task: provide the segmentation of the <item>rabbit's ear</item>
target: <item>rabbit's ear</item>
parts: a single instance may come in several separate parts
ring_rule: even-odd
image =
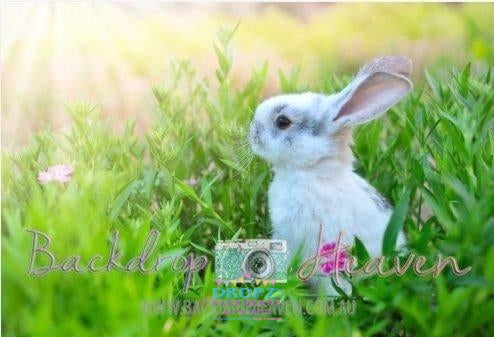
[[[337,112],[332,120],[342,125],[357,125],[371,120],[379,116],[390,108],[411,91],[413,86],[410,80],[404,76],[409,75],[411,68],[411,63],[407,58],[401,57],[383,57],[370,62],[361,69],[355,78],[339,95]]]
[[[396,74],[408,77],[410,76],[412,69],[412,61],[408,58],[404,56],[385,56],[376,58],[366,64],[361,68],[356,77],[361,77],[369,75],[378,72],[384,72]]]

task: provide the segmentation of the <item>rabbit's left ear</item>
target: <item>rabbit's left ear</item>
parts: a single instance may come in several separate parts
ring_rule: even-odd
[[[341,125],[355,125],[367,122],[379,116],[385,112],[410,92],[413,86],[411,81],[406,76],[410,75],[411,67],[411,62],[408,58],[388,56],[373,60],[362,68],[354,79],[339,95],[337,110],[332,121]]]

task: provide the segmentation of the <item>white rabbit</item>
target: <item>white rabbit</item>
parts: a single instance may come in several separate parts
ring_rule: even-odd
[[[342,245],[353,245],[355,236],[360,239],[372,257],[380,255],[384,233],[392,211],[385,199],[370,185],[353,171],[353,155],[350,147],[352,140],[352,126],[364,123],[380,116],[412,90],[412,83],[407,77],[411,72],[411,59],[399,56],[387,56],[375,59],[364,66],[348,86],[340,92],[332,95],[309,93],[282,95],[270,98],[260,104],[256,110],[250,129],[249,139],[254,152],[273,165],[274,178],[269,188],[269,208],[274,238],[286,240],[292,257],[294,252],[299,251],[303,260],[316,255],[319,227],[323,225],[321,242],[336,242],[341,230],[343,234]],[[328,294],[335,294],[328,278],[324,278],[323,290]],[[400,233],[398,239],[399,246],[404,244],[404,235]],[[349,283],[344,288],[348,292]]]

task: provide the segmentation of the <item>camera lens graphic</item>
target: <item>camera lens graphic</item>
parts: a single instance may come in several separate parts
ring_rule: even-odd
[[[262,250],[253,250],[246,255],[244,262],[244,269],[245,273],[250,273],[253,278],[261,279],[265,279],[269,277],[274,271],[274,259],[268,251]]]

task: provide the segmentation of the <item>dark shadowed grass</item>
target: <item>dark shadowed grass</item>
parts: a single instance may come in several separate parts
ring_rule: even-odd
[[[6,336],[169,336],[372,336],[489,336],[493,334],[494,230],[494,96],[494,77],[490,69],[473,75],[468,65],[462,70],[452,70],[446,81],[428,73],[428,84],[415,90],[407,100],[388,112],[387,116],[355,131],[356,170],[366,178],[396,206],[390,230],[403,227],[407,234],[410,251],[427,257],[431,264],[438,254],[455,256],[461,266],[472,266],[468,276],[456,277],[448,269],[438,277],[419,277],[410,272],[401,277],[354,279],[354,294],[359,297],[354,316],[289,316],[282,322],[229,321],[220,323],[211,309],[196,315],[146,314],[141,307],[144,300],[197,299],[211,297],[214,277],[211,264],[203,273],[195,276],[188,294],[183,292],[183,276],[166,268],[148,275],[115,271],[96,274],[54,273],[37,278],[26,275],[31,239],[25,228],[41,230],[52,237],[51,249],[57,256],[107,254],[110,230],[119,229],[123,262],[140,253],[141,245],[150,229],[158,229],[161,233],[155,254],[204,254],[211,258],[215,242],[220,239],[267,237],[270,229],[266,204],[266,191],[270,178],[269,168],[250,153],[245,138],[246,129],[262,94],[268,65],[254,69],[247,86],[237,89],[231,84],[230,34],[224,31],[215,50],[219,63],[215,78],[198,79],[188,63],[176,62],[173,77],[154,89],[157,105],[153,123],[144,138],[136,138],[130,122],[122,134],[116,134],[100,119],[97,107],[87,103],[71,104],[72,127],[64,133],[41,132],[20,152],[3,154],[2,175],[2,333]],[[36,179],[38,171],[56,163],[72,163],[75,167],[74,179],[66,185],[50,184],[41,186]],[[295,73],[280,75],[280,86],[286,91],[309,89],[330,93],[344,85],[345,80],[333,79],[315,84],[300,83]],[[281,296],[285,298],[303,298],[308,292],[292,275]],[[392,253],[394,244],[391,234],[386,240],[385,252]]]

